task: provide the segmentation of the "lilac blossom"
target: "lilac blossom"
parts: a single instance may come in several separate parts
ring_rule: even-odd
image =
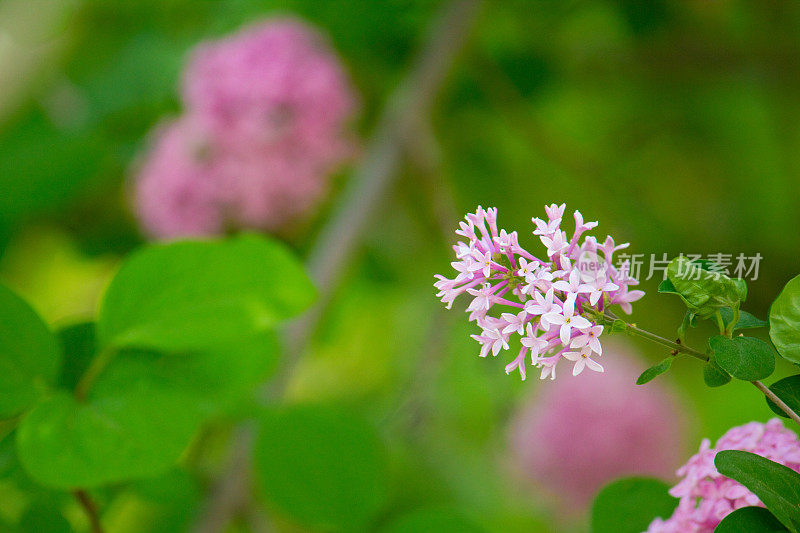
[[[642,291],[629,289],[639,283],[627,271],[612,264],[614,252],[629,245],[617,245],[610,236],[601,245],[591,236],[583,237],[584,233],[596,227],[597,222],[585,222],[580,211],[574,211],[575,229],[570,237],[561,227],[566,204],[545,206],[547,220],[534,218],[534,234],[546,248],[546,260],[536,257],[521,246],[517,233],[497,228],[497,208],[479,208],[462,220],[456,233],[461,239],[453,246],[457,260],[451,264],[457,275],[451,279],[437,274],[434,286],[440,291],[437,295],[450,308],[456,297],[465,293],[473,298],[467,309],[470,321],[475,321],[482,333],[473,336],[481,345],[481,357],[510,349],[509,341],[514,334],[520,335],[522,348],[516,358],[506,366],[506,373],[518,370],[522,378],[526,377],[525,362],[528,356],[532,365],[541,368],[540,378],[555,378],[557,364],[562,359],[573,361],[573,375],[580,374],[585,368],[602,373],[604,368],[594,358],[603,355],[599,338],[603,330],[600,317],[608,306],[619,304],[623,311],[630,313],[630,303],[644,296]],[[489,313],[498,308],[499,317]]]
[[[206,155],[207,144],[204,136],[196,134],[197,129],[191,120],[182,119],[161,126],[156,133],[154,142],[146,160],[140,165],[136,187],[136,196],[138,216],[146,232],[166,239],[179,237],[208,235],[220,232],[223,226],[222,214],[217,204],[216,170]]]
[[[245,142],[269,151],[288,150],[323,160],[337,159],[350,149],[348,138],[341,136],[342,125],[352,117],[356,104],[349,80],[341,64],[322,35],[307,24],[297,19],[282,17],[251,25],[230,36],[202,43],[196,47],[184,72],[182,96],[188,110],[208,117],[215,131],[225,131],[225,138],[234,144]]]
[[[161,239],[220,234],[228,230],[247,229],[279,231],[307,217],[327,192],[329,176],[356,152],[354,139],[347,129],[357,109],[357,101],[343,66],[321,34],[303,22],[288,17],[263,21],[225,38],[204,42],[196,47],[185,70],[183,84],[184,115],[159,130],[136,175],[136,212],[147,235]]]
[[[601,486],[618,477],[634,475],[668,476],[675,471],[682,456],[685,420],[665,381],[650,383],[646,388],[635,385],[635,379],[644,368],[637,355],[623,339],[608,339],[604,348],[606,373],[584,372],[574,379],[561,379],[550,385],[536,390],[511,419],[511,466],[518,477],[533,484],[539,497],[544,496],[557,506],[558,516],[567,519],[581,514]]]
[[[784,427],[780,419],[775,418],[766,423],[753,422],[733,428],[720,437],[713,448],[708,438],[702,441],[699,452],[693,456],[676,472],[683,479],[669,491],[671,495],[680,499],[678,506],[671,517],[667,519],[658,518],[649,525],[648,533],[711,533],[724,517],[739,508],[749,506],[763,506],[759,498],[738,482],[724,476],[717,471],[714,464],[715,455],[721,450],[742,450],[756,454],[800,472],[800,442],[794,432]]]

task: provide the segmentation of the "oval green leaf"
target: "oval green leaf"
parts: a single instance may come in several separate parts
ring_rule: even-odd
[[[57,334],[63,350],[64,357],[58,382],[59,386],[69,390],[74,389],[86,371],[96,354],[96,332],[94,323],[88,322],[69,326],[59,330]]]
[[[227,342],[196,352],[174,354],[132,349],[124,350],[117,355],[106,370],[106,374],[120,374],[124,376],[138,376],[157,383],[163,387],[181,391],[196,398],[197,407],[207,414],[218,414],[247,396],[275,370],[280,352],[277,336],[274,331],[265,331],[257,334]],[[94,385],[93,390],[96,394],[106,394],[105,388],[117,386],[107,378]]]
[[[633,477],[617,480],[605,486],[597,495],[592,506],[591,515],[591,533],[640,533],[647,530],[650,523],[657,517],[667,519],[672,515],[679,501],[668,494],[669,486],[663,481],[653,478]]]
[[[738,509],[726,516],[717,526],[714,530],[714,533],[782,533],[788,531],[770,511],[762,507],[751,506]]]
[[[740,336],[732,339],[722,336],[716,336],[709,339],[709,344],[712,350],[715,362],[733,377],[741,380],[750,381],[760,380],[770,376],[774,372],[775,366],[774,350],[767,343],[756,338]]]
[[[257,477],[267,501],[302,524],[321,529],[363,529],[382,507],[387,495],[386,470],[384,452],[374,431],[365,421],[348,414],[319,406],[295,406],[265,413],[262,417],[255,452]]]
[[[769,388],[775,394],[791,408],[794,412],[800,412],[800,375],[794,375],[780,380],[772,384]],[[770,409],[780,416],[788,418],[788,415],[773,402],[769,398],[765,398]]]
[[[715,466],[720,473],[741,483],[757,496],[779,521],[791,531],[797,533],[800,528],[800,474],[787,467],[774,462],[755,454],[738,450],[726,450],[718,453],[715,457]]]
[[[55,381],[60,367],[61,353],[58,340],[39,316],[25,301],[4,286],[0,284],[0,420],[13,417],[32,406],[38,399],[47,386]]]
[[[739,310],[739,319],[731,331],[735,331],[745,329],[749,329],[767,327],[769,323],[756,317],[748,312]],[[724,325],[727,327],[733,319],[733,310],[729,308],[724,308],[720,310]]]
[[[690,310],[702,318],[707,318],[711,316],[719,309],[725,307],[735,307],[746,298],[746,287],[721,273],[709,271],[707,263],[695,262],[684,256],[679,256],[671,261],[667,269],[667,276],[674,289],[682,298]],[[664,292],[674,292],[665,288]]]
[[[680,294],[673,284],[669,279],[664,279],[659,285],[657,289],[658,293],[669,294],[673,294],[680,295]]]
[[[669,357],[645,370],[638,378],[636,382],[637,385],[642,385],[651,381],[660,375],[668,371],[671,367],[674,357]]]
[[[610,329],[610,333],[624,332],[628,330],[628,323],[621,319],[615,319],[612,323]]]
[[[725,385],[731,381],[731,375],[729,374],[717,364],[712,355],[708,362],[703,365],[703,378],[706,385],[713,388]]]
[[[141,529],[146,529],[147,533],[165,533],[186,532],[191,530],[193,524],[196,520],[197,510],[202,504],[202,492],[198,482],[188,471],[173,469],[159,476],[137,481],[129,485],[130,492],[125,496],[133,496],[138,504],[142,507],[145,523],[141,524]]]
[[[172,466],[189,443],[198,426],[200,414],[195,397],[139,379],[134,375],[120,375],[100,378],[87,403],[81,403],[66,393],[57,394],[40,404],[24,418],[16,434],[17,451],[20,462],[33,479],[45,486],[62,489],[99,487],[107,484],[157,475]]]
[[[243,337],[271,328],[279,322],[303,311],[312,301],[315,292],[300,264],[284,246],[275,241],[247,234],[231,240],[203,241],[186,241],[147,247],[131,256],[123,265],[105,293],[98,322],[98,339],[101,346],[152,348],[167,351],[189,351],[218,345],[221,341]]]
[[[770,337],[778,352],[781,356],[795,363],[800,363],[800,274],[788,282],[771,306],[769,314]]]

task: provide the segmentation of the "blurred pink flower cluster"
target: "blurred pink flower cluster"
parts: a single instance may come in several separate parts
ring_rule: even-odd
[[[483,332],[472,337],[481,344],[480,357],[509,349],[509,338],[515,334],[520,335],[522,347],[516,358],[506,366],[506,373],[516,370],[526,379],[526,357],[530,354],[531,364],[542,369],[541,378],[555,378],[557,364],[562,358],[573,362],[572,374],[578,376],[585,368],[602,373],[604,368],[593,358],[603,355],[599,338],[604,328],[595,317],[609,305],[617,304],[628,314],[631,310],[630,303],[642,297],[643,291],[628,289],[639,282],[630,276],[628,262],[613,265],[613,254],[629,244],[616,245],[610,235],[600,244],[592,235],[581,239],[585,232],[596,227],[598,222],[585,222],[580,211],[574,211],[575,229],[570,237],[561,227],[566,204],[545,206],[547,221],[534,217],[535,234],[546,248],[546,261],[536,257],[520,246],[516,230],[510,233],[497,228],[497,208],[478,208],[475,214],[467,214],[456,234],[466,239],[453,246],[457,260],[451,263],[457,275],[452,280],[438,274],[434,286],[440,291],[437,295],[449,308],[457,296],[465,292],[473,297],[467,311]],[[487,314],[494,306],[505,309],[499,317]]]
[[[605,351],[611,355],[606,362],[609,372],[604,375],[587,373],[574,379],[560,380],[539,390],[511,421],[511,446],[514,467],[521,477],[534,481],[539,488],[552,494],[564,516],[581,514],[601,486],[615,478],[630,475],[652,475],[662,477],[670,475],[679,463],[684,446],[685,420],[668,389],[662,383],[650,383],[646,388],[635,385],[636,376],[643,370],[643,366],[627,346],[617,341],[606,341]]]
[[[741,450],[754,453],[800,472],[800,442],[794,432],[785,428],[777,417],[764,424],[755,422],[732,428],[718,440],[713,449],[708,438],[702,441],[699,452],[690,458],[688,462],[678,470],[677,475],[684,477],[669,493],[680,499],[679,506],[668,520],[657,519],[649,526],[648,533],[711,533],[724,517],[736,509],[747,506],[763,506],[758,497],[737,482],[720,474],[715,468],[714,459],[717,452],[724,450]]]
[[[324,196],[331,173],[356,151],[347,127],[357,109],[357,99],[339,59],[317,31],[296,19],[282,18],[263,22],[223,39],[200,44],[193,53],[184,73],[182,96],[185,107],[184,115],[158,129],[150,152],[140,166],[136,182],[137,213],[146,232],[159,239],[215,234],[234,228],[276,230],[306,215]]]

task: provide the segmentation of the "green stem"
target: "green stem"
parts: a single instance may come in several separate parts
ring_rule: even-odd
[[[75,397],[79,400],[85,400],[89,391],[98,377],[115,356],[118,351],[112,346],[108,346],[101,351],[92,361],[76,386],[74,393]]]
[[[740,316],[739,306],[737,305],[733,310],[733,316],[731,321],[726,328],[724,334],[731,339],[733,331],[735,327],[738,323]]]
[[[718,309],[715,313],[715,319],[719,329],[720,335],[724,335],[730,337],[730,335],[725,327],[724,322],[722,318],[721,313]]]
[[[635,325],[626,323],[629,332],[667,347],[672,348],[673,354],[682,353],[692,356],[705,362],[708,362],[709,358],[706,354],[680,343],[675,342],[650,332],[637,327]],[[800,425],[800,416],[760,381],[750,382],[782,410],[787,416]],[[611,313],[607,312],[603,317],[611,321],[619,319]],[[735,313],[733,324],[737,324],[738,318]]]
[[[626,322],[626,331],[641,337],[660,344],[672,349],[675,354],[682,353],[696,358],[705,362],[709,361],[709,357],[704,353],[677,342],[670,340]],[[611,313],[607,312],[603,317],[612,322],[620,319]]]
[[[683,344],[678,343],[657,335],[651,332],[644,330],[630,324],[627,329],[636,335],[645,338],[671,348],[678,353],[682,353],[706,362],[709,360],[709,357],[704,353],[689,347]]]

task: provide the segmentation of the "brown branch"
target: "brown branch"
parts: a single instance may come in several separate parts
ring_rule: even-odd
[[[86,490],[78,489],[72,492],[74,496],[84,510],[88,518],[92,533],[103,533],[103,528],[99,516],[96,504]]]
[[[757,380],[752,382],[754,386],[758,389],[770,400],[774,403],[790,418],[796,423],[800,425],[800,416],[772,391],[761,382]]]
[[[365,157],[343,195],[339,206],[318,237],[317,243],[308,256],[308,270],[320,290],[319,301],[313,310],[291,326],[287,351],[290,357],[289,366],[293,366],[293,359],[303,352],[331,296],[347,267],[370,220],[381,205],[385,204],[388,189],[397,175],[407,139],[414,135],[417,124],[427,116],[436,96],[444,81],[456,56],[463,46],[478,10],[479,0],[457,0],[448,5],[429,34],[428,42],[409,75],[391,97],[368,146]]]
[[[350,262],[370,221],[386,198],[388,191],[400,168],[405,139],[409,138],[420,117],[427,115],[458,53],[464,44],[478,12],[480,0],[456,0],[446,6],[429,33],[427,41],[411,71],[391,97],[377,125],[364,157],[340,200],[338,208],[321,232],[308,257],[308,271],[316,283],[319,293],[318,303],[289,329],[282,366],[273,382],[264,391],[273,397],[281,397],[297,361],[315,332],[323,312]],[[212,492],[194,529],[195,533],[216,533],[223,530],[234,514],[242,509],[242,503],[250,494],[250,459],[256,431],[251,423],[237,431],[229,465]]]

